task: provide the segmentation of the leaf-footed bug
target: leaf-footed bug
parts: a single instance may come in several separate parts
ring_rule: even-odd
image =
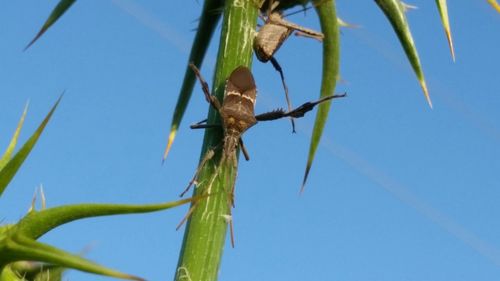
[[[192,129],[218,128],[222,127],[224,135],[222,143],[208,150],[201,161],[192,179],[185,190],[181,194],[182,197],[190,188],[194,184],[201,185],[197,181],[200,172],[203,167],[215,155],[215,149],[222,145],[222,155],[211,179],[207,184],[212,184],[218,174],[218,169],[226,164],[231,164],[235,170],[237,166],[237,150],[240,146],[246,160],[249,161],[249,156],[243,144],[242,137],[243,133],[259,121],[268,121],[288,117],[299,118],[304,116],[307,112],[312,110],[316,105],[334,98],[344,97],[346,94],[338,95],[332,95],[324,97],[316,101],[307,102],[292,110],[286,111],[280,108],[263,114],[255,115],[254,110],[257,93],[256,85],[251,71],[246,66],[240,66],[233,70],[226,82],[225,89],[225,95],[221,105],[217,98],[210,93],[209,87],[197,68],[194,64],[190,64],[190,66],[200,82],[206,100],[219,114],[223,124],[207,124],[207,119],[201,121],[191,126]],[[231,242],[234,248],[234,241],[233,226],[231,216],[231,207],[234,206],[234,178],[228,197],[228,207],[229,213],[227,220],[230,228]],[[196,206],[194,204],[178,227],[187,219]]]
[[[278,1],[267,0],[268,6],[267,17],[260,16],[264,21],[264,25],[259,29],[256,36],[255,36],[253,45],[256,56],[260,61],[265,63],[269,61],[280,75],[285,93],[288,110],[291,111],[292,107],[288,92],[288,88],[286,84],[282,68],[274,56],[286,39],[295,31],[304,36],[313,38],[322,41],[323,37],[324,37],[322,33],[303,27],[285,20],[280,12],[275,10],[279,3]],[[295,126],[293,118],[291,116],[292,130],[295,134]]]

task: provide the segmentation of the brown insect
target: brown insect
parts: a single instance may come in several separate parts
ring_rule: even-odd
[[[235,169],[237,165],[237,148],[240,147],[246,160],[250,159],[247,151],[243,144],[242,137],[243,133],[259,121],[268,121],[288,117],[298,118],[303,117],[306,113],[314,108],[318,104],[327,101],[331,99],[345,96],[345,94],[328,96],[312,102],[307,102],[293,110],[286,111],[280,108],[263,114],[255,115],[254,110],[257,93],[256,85],[251,71],[246,66],[239,66],[232,72],[226,82],[225,91],[225,96],[221,104],[217,98],[211,94],[207,83],[203,78],[194,64],[189,65],[194,72],[201,84],[205,98],[213,108],[217,110],[220,115],[222,124],[208,124],[206,119],[191,126],[192,129],[218,128],[222,127],[224,134],[222,145],[222,155],[218,167],[220,167],[226,163],[230,163]],[[192,179],[185,190],[181,194],[182,197],[197,180],[200,172],[204,165],[214,156],[216,147],[208,150],[197,169]],[[228,197],[229,211],[234,205],[234,182]],[[230,212],[228,221],[230,226],[231,240],[233,247],[234,243],[233,227]],[[191,208],[186,217],[181,222],[179,226],[184,222],[195,208]],[[213,180],[219,174],[215,171]]]
[[[280,3],[277,1],[268,0],[268,8],[267,17],[261,16],[265,24],[259,29],[254,41],[253,47],[258,60],[265,63],[269,61],[280,75],[285,93],[285,96],[289,111],[291,111],[292,107],[288,92],[288,88],[286,84],[282,68],[274,56],[277,51],[293,32],[296,32],[301,35],[322,41],[324,37],[322,33],[306,28],[285,20],[283,16],[280,12],[275,10]],[[292,130],[295,134],[295,125],[292,116],[291,120],[292,124]]]

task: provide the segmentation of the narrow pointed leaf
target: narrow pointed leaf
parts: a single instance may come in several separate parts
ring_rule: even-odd
[[[487,0],[490,5],[499,13],[500,13],[500,4],[495,0]]]
[[[59,2],[45,22],[40,30],[31,41],[24,49],[26,51],[32,45],[56,22],[76,1],[77,0],[61,0]]]
[[[429,105],[432,109],[432,103],[428,91],[417,50],[405,15],[404,7],[399,0],[374,0],[382,10],[390,22],[400,41],[416,75]]]
[[[13,152],[16,146],[21,129],[24,123],[24,122],[28,107],[28,104],[26,104],[25,108],[17,126],[16,130],[4,154],[0,160],[0,169],[1,171],[6,164],[11,158]]]
[[[26,50],[32,45],[51,27],[76,1],[77,0],[60,0],[58,4],[51,13],[42,27],[36,35],[25,48],[24,50]]]
[[[455,61],[455,54],[454,50],[453,43],[449,21],[448,11],[447,4],[446,0],[436,0],[436,4],[438,8],[440,15],[443,27],[444,27],[445,32],[449,46],[451,54],[453,61]]]
[[[340,51],[339,36],[339,28],[336,13],[335,1],[316,0],[314,2],[316,11],[320,20],[321,29],[324,35],[323,44],[323,58],[321,90],[320,97],[324,97],[333,94],[334,92],[339,73],[339,55]],[[326,102],[319,105],[311,138],[308,157],[304,176],[301,189],[303,192],[315,155],[316,151],[320,141],[330,108],[332,102]]]
[[[10,243],[9,246],[4,252],[5,255],[14,257],[18,260],[30,260],[44,262],[64,267],[97,274],[124,279],[133,280],[145,280],[135,276],[110,269],[81,257],[61,250],[49,245],[35,241],[21,235],[16,235]]]
[[[163,155],[163,160],[164,162],[171,148],[191,96],[195,82],[195,76],[189,67],[189,63],[192,63],[200,69],[211,39],[221,15],[220,10],[224,4],[224,0],[206,0],[202,12],[195,38],[191,50],[185,72],[184,78],[172,119],[167,145]]]
[[[13,262],[27,260],[47,263],[62,267],[75,269],[119,278],[135,280],[142,280],[141,278],[115,271],[98,265],[79,256],[68,253],[51,246],[34,241],[47,232],[61,225],[75,220],[99,216],[153,212],[167,209],[198,200],[208,196],[197,197],[159,204],[130,205],[122,204],[80,204],[56,207],[39,211],[31,211],[15,225],[4,226],[0,228],[0,250],[2,254],[0,257],[0,270]]]
[[[101,216],[124,214],[132,214],[152,212],[168,209],[188,203],[203,197],[195,197],[186,199],[158,204],[133,205],[121,204],[79,204],[55,207],[39,211],[35,211],[28,213],[25,217],[20,220],[16,226],[16,231],[21,234],[31,238],[36,239],[47,232],[63,224],[80,219]]]
[[[58,105],[62,97],[62,94],[45,118],[34,133],[14,156],[13,158],[9,160],[7,164],[0,171],[0,196],[15,175],[24,161],[27,157],[38,140],[44,129]]]

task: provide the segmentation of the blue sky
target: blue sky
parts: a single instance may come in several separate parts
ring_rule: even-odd
[[[236,188],[235,231],[237,248],[226,247],[219,280],[429,280],[498,280],[500,276],[500,137],[499,56],[500,16],[484,1],[451,1],[449,8],[457,60],[452,62],[434,1],[411,2],[420,7],[408,15],[435,108],[430,110],[390,25],[373,1],[338,1],[338,14],[345,20],[363,27],[341,31],[341,77],[337,92],[348,92],[348,98],[336,100],[304,194],[299,196],[314,114],[297,121],[298,133],[292,136],[288,120],[259,124],[247,132],[245,139],[252,161],[241,162]],[[116,0],[78,2],[32,49],[22,52],[58,1],[4,1],[0,14],[0,80],[0,147],[6,147],[27,100],[31,101],[22,139],[26,140],[64,89],[66,93],[54,117],[28,160],[0,199],[0,219],[4,222],[15,222],[28,210],[35,187],[43,184],[49,206],[85,202],[145,203],[174,200],[187,184],[197,166],[203,132],[189,130],[187,125],[205,118],[207,106],[197,85],[174,146],[164,166],[160,163],[188,55],[202,1],[154,1]],[[87,257],[99,263],[153,280],[170,280],[174,273],[183,232],[174,228],[186,212],[185,208],[153,214],[90,219],[60,227],[44,236],[41,240],[75,253],[91,245]],[[321,45],[314,40],[292,37],[276,55],[285,72],[293,103],[297,105],[319,96]],[[254,62],[253,70],[259,91],[256,113],[285,106],[280,80],[271,65]],[[210,81],[215,62],[218,38],[214,40],[201,73]],[[305,16],[300,13],[288,19],[318,30],[314,11]],[[69,280],[110,280],[102,277],[71,271],[66,275]]]

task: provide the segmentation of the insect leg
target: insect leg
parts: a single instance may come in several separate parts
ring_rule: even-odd
[[[239,140],[239,144],[241,148],[241,150],[244,156],[246,161],[249,161],[250,159],[248,151],[247,151],[245,146],[244,145],[242,138],[240,136]]]
[[[281,77],[282,82],[285,93],[285,96],[288,108],[288,112],[292,110],[292,106],[288,93],[288,88],[285,82],[283,71],[277,60],[273,57],[271,57],[270,60],[271,64],[272,64],[276,71],[278,71]],[[295,133],[295,123],[292,117],[291,119],[292,127],[292,132]]]
[[[228,213],[229,213],[227,218],[226,219],[229,226],[230,234],[231,245],[233,249],[235,246],[234,229],[233,223],[232,210],[231,212],[232,207],[229,200],[228,201]]]
[[[208,121],[207,117],[206,119],[204,119],[194,124],[197,125],[198,125],[206,123]]]
[[[324,37],[324,35],[320,32],[307,28],[301,26],[283,19],[281,15],[275,14],[277,15],[273,15],[272,20],[273,23],[283,26],[288,28],[308,35],[309,37],[314,38],[321,41]]]
[[[320,104],[320,103],[328,101],[334,98],[338,98],[345,97],[346,93],[339,95],[332,95],[324,97],[316,101],[311,102],[307,102],[293,110],[286,113],[285,116],[292,116],[296,118],[298,118],[302,117],[308,112],[313,109],[316,105]]]
[[[176,230],[179,230],[181,226],[185,223],[190,216],[191,216],[198,204],[198,201],[196,201],[190,208],[186,214],[176,227]]]
[[[212,105],[215,109],[219,111],[221,107],[220,103],[219,102],[216,97],[210,94],[210,92],[208,84],[201,75],[201,74],[198,68],[192,63],[189,64],[189,65],[197,77],[200,82],[202,86],[202,89],[204,93],[206,101]]]
[[[189,190],[191,187],[196,181],[198,177],[201,170],[206,163],[208,161],[214,157],[215,151],[214,149],[209,149],[206,153],[204,157],[200,163],[193,177],[190,181],[188,185],[185,189],[180,195],[180,197],[184,196]]]
[[[219,128],[222,126],[219,124],[206,124],[207,120],[208,119],[206,119],[197,123],[190,125],[190,128],[193,129],[200,129],[215,128]]]
[[[321,42],[322,42],[324,37],[323,34],[320,34],[320,37],[319,34],[311,34],[301,31],[297,31],[293,34],[295,34],[295,36],[300,36],[315,39]]]
[[[233,161],[233,169],[235,172],[234,180],[233,180],[230,193],[229,193],[231,205],[233,207],[235,206],[234,201],[235,201],[234,198],[235,185],[237,176],[238,167],[238,162],[236,158],[236,153],[234,153],[232,157],[233,158],[232,163]]]
[[[194,124],[189,127],[192,129],[200,129],[215,128],[219,128],[222,126],[218,124]]]
[[[334,98],[338,98],[345,97],[346,95],[345,93],[340,95],[333,95],[327,96],[315,101],[305,103],[298,107],[293,110],[286,112],[282,109],[278,109],[273,111],[261,114],[255,116],[258,121],[269,121],[279,119],[285,117],[290,117],[299,118],[303,117],[306,113],[310,111],[318,104],[325,102]]]
[[[234,193],[235,189],[235,182],[236,182],[238,167],[237,169],[238,162],[236,158],[236,153],[235,151],[231,157],[231,161],[233,166],[233,171],[235,171],[235,175],[233,178],[231,189],[229,193],[228,194],[228,201],[227,199],[228,207],[228,218],[227,218],[230,230],[230,234],[231,244],[234,249],[235,244],[234,233],[233,219],[232,212],[232,208],[234,208],[235,204],[234,205],[235,199]]]
[[[181,226],[187,221],[194,211],[198,205],[201,200],[206,198],[210,195],[208,194],[200,196],[192,197],[193,199],[196,198],[193,202],[190,208],[186,214],[176,227],[176,230],[180,229]]]

